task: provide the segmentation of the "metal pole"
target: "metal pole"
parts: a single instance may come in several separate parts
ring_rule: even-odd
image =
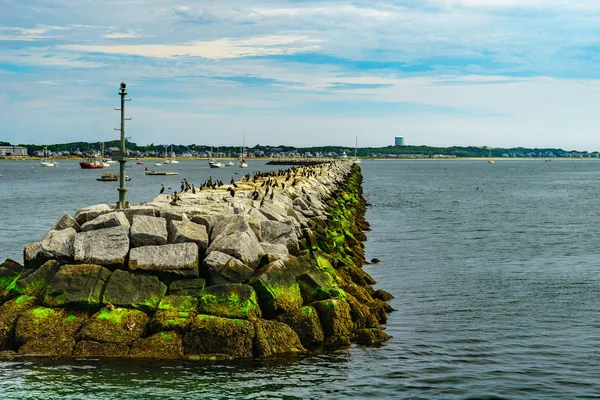
[[[120,129],[121,139],[121,144],[120,148],[121,154],[121,159],[119,160],[120,168],[120,186],[118,190],[119,192],[119,201],[117,205],[117,209],[125,209],[128,205],[126,201],[126,195],[127,189],[125,185],[126,180],[125,166],[126,162],[125,145],[125,97],[127,94],[126,83],[121,81],[119,94],[121,98],[121,105],[120,109],[121,113],[121,125]]]

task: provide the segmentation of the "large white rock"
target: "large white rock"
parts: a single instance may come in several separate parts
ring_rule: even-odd
[[[189,221],[171,221],[169,228],[169,243],[196,243],[203,254],[205,252],[208,246],[208,235],[206,226]]]
[[[71,228],[75,229],[78,233],[81,229],[80,224],[71,216],[68,213],[64,212],[63,213],[59,218],[55,224],[53,225],[52,230],[62,230],[67,228]]]
[[[199,254],[198,247],[195,243],[180,243],[176,244],[168,244],[160,246],[148,246],[132,248],[129,257],[129,270],[133,272],[138,271],[154,275],[172,277],[198,277],[198,258]]]
[[[74,247],[74,260],[83,263],[96,264],[111,267],[124,267],[125,259],[129,251],[129,229],[122,227],[113,227],[109,228],[77,233],[75,236]]]
[[[93,219],[102,214],[107,213],[111,211],[111,209],[107,204],[103,204],[96,205],[80,209],[76,213],[75,218],[77,222],[81,225],[88,221]]]
[[[236,283],[240,283],[252,277],[254,270],[245,265],[239,260],[227,254],[217,251],[212,251],[203,261],[204,266],[208,272],[209,282],[213,285]]]
[[[132,247],[136,247],[154,245],[162,245],[167,244],[168,233],[167,232],[167,223],[164,218],[144,215],[133,215],[133,222],[131,226],[131,241]]]
[[[259,264],[261,259],[265,253],[264,252],[252,230],[248,229],[248,231],[243,233],[221,234],[212,242],[207,250],[207,256],[213,251],[219,251],[236,258],[251,268],[255,269]]]
[[[67,228],[63,230],[52,230],[47,233],[41,243],[41,250],[40,255],[48,259],[54,259],[65,262],[73,260],[74,254],[74,243],[76,232],[74,228]]]
[[[81,231],[88,231],[101,229],[115,227],[123,227],[129,229],[130,224],[127,218],[123,212],[119,211],[114,211],[105,214],[101,214],[92,220],[89,220],[81,226]]]

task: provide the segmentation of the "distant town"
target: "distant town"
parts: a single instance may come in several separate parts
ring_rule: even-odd
[[[565,150],[557,148],[494,148],[483,146],[455,147],[410,146],[396,139],[394,145],[383,147],[370,147],[356,148],[345,146],[331,146],[303,147],[259,145],[241,150],[240,146],[215,146],[192,144],[188,145],[162,144],[138,145],[132,142],[126,142],[128,157],[135,158],[159,158],[166,157],[189,158],[261,158],[338,158],[342,157],[406,159],[481,158],[600,158],[600,152]],[[39,157],[61,158],[80,157],[109,158],[112,151],[117,151],[119,147],[118,141],[92,143],[82,142],[43,145],[25,144],[13,145],[7,142],[0,142],[0,158],[16,158]]]

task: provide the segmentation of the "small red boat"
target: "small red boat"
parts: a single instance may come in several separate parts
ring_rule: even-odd
[[[90,160],[80,162],[80,167],[83,169],[102,169],[104,166],[102,161],[89,159]]]
[[[141,165],[144,163],[140,161],[135,164]]]

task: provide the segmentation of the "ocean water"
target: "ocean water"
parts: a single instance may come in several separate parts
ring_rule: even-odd
[[[386,329],[394,338],[379,348],[356,347],[331,353],[289,360],[216,363],[22,359],[0,361],[0,397],[8,399],[346,399],[350,398],[431,399],[499,398],[512,399],[600,398],[600,224],[600,163],[593,161],[497,161],[494,165],[484,161],[367,161],[362,163],[365,196],[371,204],[366,215],[372,227],[366,243],[366,258],[378,257],[383,262],[365,267],[380,287],[396,295]],[[117,184],[93,180],[101,172],[80,170],[75,162],[63,162],[57,169],[40,169],[35,162],[0,162],[0,244],[0,257],[21,260],[23,245],[41,239],[63,210],[73,214],[78,207],[117,201]],[[131,167],[128,197],[131,202],[151,200],[158,192],[161,182],[174,189],[184,177],[195,184],[210,176],[229,182],[232,176],[249,172],[238,168],[209,170],[204,163],[191,161],[165,167],[181,171],[177,177],[145,177],[142,166]],[[280,168],[251,162],[249,171]]]

